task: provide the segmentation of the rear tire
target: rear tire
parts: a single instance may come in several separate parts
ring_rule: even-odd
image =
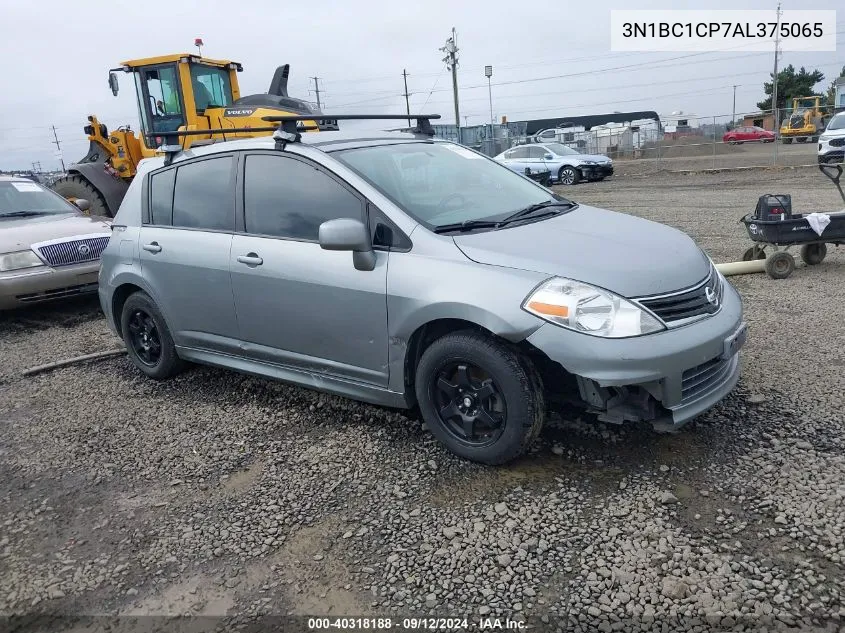
[[[827,251],[826,243],[815,243],[802,246],[800,253],[801,259],[808,265],[814,266],[820,264],[825,259]]]
[[[527,449],[540,432],[545,418],[545,401],[540,377],[529,360],[488,335],[468,330],[445,335],[432,343],[424,352],[417,367],[415,391],[422,415],[432,432],[450,451],[463,458],[491,465],[503,464],[514,459]]]
[[[87,215],[91,215],[107,217],[112,217],[112,215],[107,207],[103,198],[95,188],[86,180],[80,176],[74,174],[58,178],[51,188],[57,193],[63,197],[70,200],[79,199],[84,199],[89,201],[90,205],[89,209],[84,212]]]
[[[774,279],[785,279],[791,275],[795,268],[795,261],[792,255],[784,251],[778,251],[770,255],[766,260],[765,265],[765,269],[768,275]]]
[[[128,354],[134,365],[149,378],[161,380],[174,376],[184,369],[185,363],[178,357],[172,337],[160,311],[149,295],[139,290],[127,298],[121,313],[121,331]]]

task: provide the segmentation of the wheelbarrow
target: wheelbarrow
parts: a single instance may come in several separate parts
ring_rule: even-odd
[[[765,269],[770,278],[781,279],[789,277],[795,269],[796,262],[789,249],[800,246],[800,256],[806,265],[818,265],[825,259],[828,245],[845,245],[845,211],[826,213],[831,222],[819,234],[814,230],[805,214],[792,214],[791,209],[791,197],[783,194],[769,194],[761,197],[754,213],[745,215],[740,220],[745,226],[750,238],[755,244],[743,253],[743,261],[765,259]],[[837,164],[818,164],[820,171],[834,183],[845,204],[845,197],[840,182],[843,171],[842,166]]]

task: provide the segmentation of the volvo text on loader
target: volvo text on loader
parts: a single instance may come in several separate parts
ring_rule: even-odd
[[[70,200],[85,199],[90,202],[90,214],[114,217],[141,159],[160,154],[166,132],[195,131],[194,135],[179,136],[182,149],[209,142],[270,134],[264,116],[321,114],[310,103],[289,96],[287,90],[289,64],[276,69],[267,94],[240,96],[237,74],[243,67],[237,62],[204,58],[194,54],[184,53],[126,61],[109,73],[109,85],[114,95],[118,94],[118,71],[131,73],[135,84],[141,128],[138,135],[126,125],[111,131],[92,114],[84,129],[90,142],[89,151],[83,159],[68,168],[67,174],[54,183],[53,190]],[[303,124],[306,129],[337,130],[337,121],[320,119]],[[232,129],[232,133],[201,134],[201,130],[217,130]]]

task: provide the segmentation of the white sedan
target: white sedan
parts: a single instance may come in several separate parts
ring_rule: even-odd
[[[566,185],[573,185],[582,180],[599,181],[613,174],[613,164],[611,159],[602,155],[583,154],[561,143],[538,143],[518,146],[505,151],[493,158],[515,171],[524,173],[526,167],[533,171],[539,169],[548,169],[556,182]]]

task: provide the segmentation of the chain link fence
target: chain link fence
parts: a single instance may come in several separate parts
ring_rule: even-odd
[[[520,122],[462,127],[459,132],[455,125],[434,125],[436,136],[461,143],[492,157],[514,146],[534,142],[559,142],[586,154],[604,154],[615,160],[617,173],[628,175],[645,175],[662,171],[692,171],[725,170],[758,167],[816,165],[818,161],[818,138],[835,112],[834,107],[805,99],[798,102],[797,106],[784,109],[731,114],[700,116],[675,113],[662,117],[660,121],[644,120],[595,126],[588,130],[583,128],[560,128],[544,130],[530,136],[526,133],[528,123]]]

